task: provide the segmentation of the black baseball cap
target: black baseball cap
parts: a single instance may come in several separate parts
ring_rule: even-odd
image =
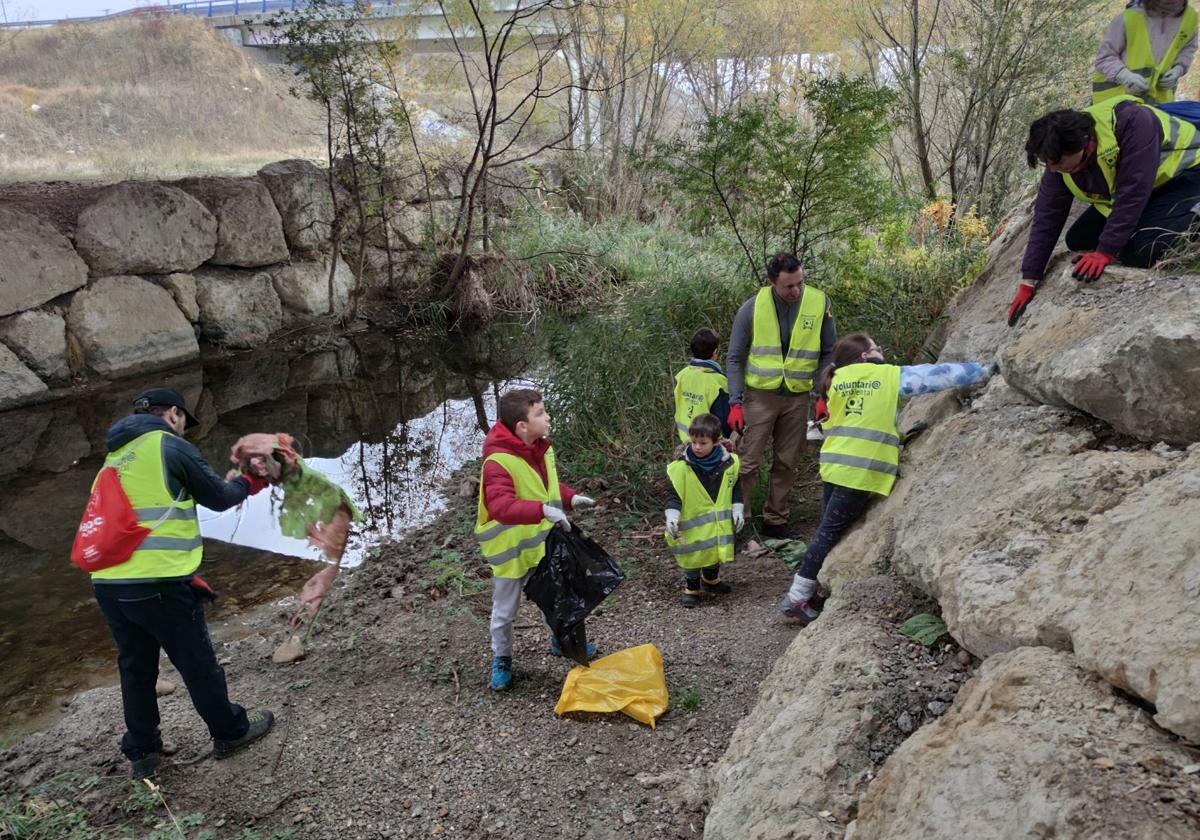
[[[182,395],[174,389],[160,387],[147,389],[134,399],[133,406],[135,410],[146,409],[153,407],[176,407],[182,411],[186,419],[185,428],[191,428],[198,425],[198,420],[188,411]]]

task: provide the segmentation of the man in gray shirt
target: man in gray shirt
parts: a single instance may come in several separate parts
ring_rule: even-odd
[[[743,434],[739,445],[744,498],[749,499],[768,441],[773,442],[773,457],[762,533],[769,538],[794,538],[788,523],[788,496],[794,484],[796,467],[806,440],[809,397],[819,371],[828,363],[837,334],[827,297],[820,290],[805,285],[803,267],[793,254],[780,252],[767,262],[768,284],[740,307],[733,324],[728,353],[727,370],[730,398],[729,426]]]

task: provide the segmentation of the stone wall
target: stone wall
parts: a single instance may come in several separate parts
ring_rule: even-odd
[[[333,254],[335,214],[326,172],[306,161],[292,160],[267,165],[254,176],[191,178],[171,183],[127,181],[103,187],[68,184],[7,185],[0,195],[0,409],[38,402],[63,388],[143,374],[198,359],[202,342],[232,349],[258,348],[282,329],[343,313],[359,281],[364,291],[389,292],[380,276],[381,257],[371,248],[360,279],[350,269],[350,242],[342,241],[343,254]],[[407,278],[420,269],[410,254],[397,254],[393,261]]]
[[[972,393],[930,395],[912,400],[901,418],[904,429],[924,420],[928,427],[904,452],[898,484],[831,553],[822,576],[835,590],[826,614],[802,632],[780,659],[711,779],[706,838],[991,838],[1200,837],[1200,570],[1200,278],[1113,267],[1094,285],[1072,280],[1065,252],[1056,253],[1044,284],[1015,329],[1004,323],[1028,229],[1027,217],[1011,221],[979,280],[959,296],[936,340],[944,361],[1000,362],[1001,375]],[[984,662],[960,689],[934,670],[905,687],[912,694],[933,683],[950,691],[952,703],[914,704],[887,694],[894,671],[878,665],[889,649],[907,642],[895,632],[903,617],[862,609],[861,587],[884,570],[936,600],[955,644]],[[879,754],[870,749],[896,720],[914,734]]]

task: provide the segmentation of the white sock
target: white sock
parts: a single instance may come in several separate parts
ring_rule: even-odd
[[[812,597],[816,590],[817,584],[815,580],[804,578],[798,572],[794,577],[793,582],[789,590],[788,596],[790,601],[807,601]]]

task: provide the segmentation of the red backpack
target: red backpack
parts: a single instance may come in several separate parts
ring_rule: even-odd
[[[89,573],[98,571],[126,562],[152,529],[139,525],[129,499],[120,482],[117,471],[111,467],[104,467],[98,475],[80,523],[71,553],[71,562]]]

